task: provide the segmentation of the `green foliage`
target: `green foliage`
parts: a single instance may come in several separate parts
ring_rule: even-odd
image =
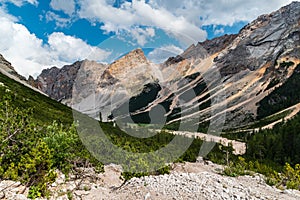
[[[225,175],[229,176],[234,177],[242,175],[246,175],[251,174],[247,171],[248,169],[250,167],[248,167],[246,162],[244,158],[242,157],[238,157],[238,162],[233,163],[232,161],[229,165],[230,166],[225,167],[224,172]]]
[[[257,161],[248,161],[244,158],[243,157],[239,157],[235,162],[231,162],[229,166],[225,167],[223,173],[228,176],[234,177],[246,175],[252,175],[255,173],[257,173],[265,175],[265,180],[267,184],[272,185],[281,186],[282,179],[283,177],[280,173],[279,174],[276,166],[275,168],[273,164],[260,162],[256,160]]]
[[[296,164],[294,169],[292,166],[291,168],[290,164],[286,163],[284,167],[284,181],[288,189],[295,189],[300,190],[300,164]]]
[[[291,61],[289,62],[285,62],[285,61],[281,63],[280,64],[280,68],[284,68],[283,69],[293,66],[295,63]]]
[[[258,132],[254,133],[248,138],[247,147],[247,156],[250,158],[255,159],[272,161],[282,166],[287,162],[293,165],[300,163],[300,131],[299,133],[300,127],[300,116],[299,114],[292,119],[286,122],[287,123],[282,123],[275,125],[273,129],[262,130]]]
[[[268,90],[272,88],[281,82],[280,81],[280,80],[275,78],[271,80],[269,84],[265,90]]]
[[[266,176],[266,182],[271,185],[274,185],[280,188],[285,187],[289,189],[300,189],[300,164],[300,154],[299,150],[300,146],[300,113],[292,119],[284,123],[277,124],[273,129],[261,130],[247,137],[247,152],[245,156],[246,162],[239,161],[232,163],[229,167],[225,169],[224,173],[231,176],[242,175],[249,171],[257,172]]]
[[[274,122],[278,121],[285,118],[287,115],[291,113],[291,111],[289,110],[282,112],[278,114],[272,115],[264,118],[256,122],[255,123],[248,126],[245,128],[250,129],[259,128],[270,124]]]
[[[136,178],[147,176],[151,174],[147,172],[142,173],[138,173],[126,172],[122,172],[122,174],[121,174],[123,179],[126,181],[127,181],[135,177],[138,177]]]
[[[72,124],[73,120],[72,115],[72,110],[68,107],[53,100],[44,95],[29,88],[20,83],[15,81],[0,73],[0,82],[4,83],[6,87],[0,87],[0,99],[2,102],[4,96],[10,91],[11,101],[12,106],[17,107],[21,107],[25,110],[29,109],[32,111],[31,115],[34,122],[41,125],[47,124],[51,124],[55,120],[66,125]]]
[[[6,94],[0,102],[0,137],[1,141],[0,148],[0,164],[1,168],[0,173],[1,178],[16,180],[25,183],[29,186],[36,186],[41,194],[45,193],[47,184],[54,180],[55,176],[51,173],[52,163],[52,156],[47,144],[40,139],[44,136],[44,132],[37,127],[32,122],[31,116],[32,110],[22,110],[18,108],[13,108],[11,105],[12,99],[10,95]]]
[[[19,181],[30,187],[29,194],[29,198],[35,198],[47,195],[47,191],[48,185],[54,181],[56,177],[55,169],[59,169],[67,173],[71,169],[76,165],[83,165],[83,163],[91,163],[101,169],[102,164],[95,160],[83,146],[76,132],[76,127],[74,124],[69,128],[65,128],[61,125],[55,122],[48,126],[37,125],[37,121],[32,118],[34,110],[30,109],[22,109],[13,106],[14,95],[8,92],[0,98],[0,178]]]
[[[206,159],[218,164],[223,165],[227,165],[227,166],[231,164],[232,163],[236,162],[237,158],[237,156],[232,153],[233,151],[233,147],[230,145],[226,147],[219,144],[216,144],[212,150],[205,158]]]
[[[265,175],[265,179],[266,183],[272,186],[274,185],[280,188],[286,187],[288,189],[295,189],[300,190],[300,166],[299,164],[295,165],[295,168],[291,167],[290,164],[286,163],[283,169],[284,170],[275,170],[273,166],[267,164],[261,163],[257,161],[253,162],[252,161],[246,162],[244,158],[239,158],[239,161],[225,168],[224,173],[226,175],[235,177],[236,176],[251,174],[251,171]]]
[[[80,144],[80,140],[77,134],[75,125],[73,124],[68,130],[64,130],[63,126],[58,124],[57,122],[53,122],[53,124],[48,126],[46,130],[47,130],[47,133],[45,138],[44,136],[44,140],[50,149],[53,156],[53,164],[59,169],[65,172],[69,171],[71,167],[70,162],[75,159],[77,151],[76,145]]]

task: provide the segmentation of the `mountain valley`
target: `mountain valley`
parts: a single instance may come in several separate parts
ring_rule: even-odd
[[[146,199],[300,199],[300,193],[300,36],[300,2],[296,1],[269,14],[262,15],[244,27],[236,34],[226,35],[192,45],[179,55],[169,58],[164,62],[159,64],[152,62],[142,48],[135,49],[109,64],[86,59],[60,68],[56,67],[45,69],[35,78],[31,76],[27,79],[18,74],[10,62],[0,54],[0,199]]]

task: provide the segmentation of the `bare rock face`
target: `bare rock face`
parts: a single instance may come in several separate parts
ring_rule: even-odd
[[[134,50],[120,59],[109,65],[100,64],[90,61],[79,62],[61,69],[54,68],[43,71],[36,83],[39,88],[53,98],[67,103],[74,108],[95,118],[101,113],[105,120],[112,110],[117,110],[127,101],[131,99],[147,99],[139,102],[142,106],[130,114],[136,116],[147,115],[159,105],[163,105],[169,123],[201,116],[200,123],[216,118],[222,113],[226,113],[228,127],[241,126],[255,120],[259,102],[267,96],[277,87],[283,84],[293,73],[300,61],[300,2],[294,2],[268,15],[263,15],[247,25],[236,35],[227,35],[190,46],[183,54],[168,59],[165,63],[158,65],[149,62],[141,49]],[[147,94],[152,92],[156,94],[156,98],[149,100]],[[222,93],[222,102],[216,102],[216,97]],[[283,62],[292,62],[290,66],[281,67]],[[189,112],[195,108],[195,112],[186,116],[181,114]],[[160,85],[160,90],[156,91],[158,87],[151,87],[152,83]],[[270,84],[274,78],[279,81],[274,85]],[[182,102],[186,102],[184,106],[179,107]],[[215,113],[211,111],[221,109]]]
[[[89,65],[87,64],[82,66],[77,75],[75,86],[73,89],[72,107],[94,118],[98,118],[101,111],[102,120],[106,120],[114,108],[117,108],[133,96],[138,95],[143,89],[144,85],[157,81],[160,77],[156,73],[159,71],[156,65],[148,61],[141,49],[136,49],[113,63],[109,65],[102,65],[102,69],[88,71]]]
[[[34,87],[30,84],[28,82],[25,77],[22,76],[16,72],[14,68],[11,64],[12,63],[8,62],[0,53],[0,73],[3,74],[8,77],[36,91],[44,95],[46,95],[46,94],[42,92],[35,87]],[[32,80],[30,80],[34,82],[36,81]]]
[[[16,70],[12,67],[10,62],[8,62],[0,53],[0,63],[2,66],[6,66],[7,70],[14,71]]]
[[[199,42],[199,44],[198,45],[203,47],[210,55],[212,55],[221,51],[226,48],[235,40],[238,35],[239,34],[235,34],[227,35],[226,33],[226,35],[216,38],[215,38],[211,40],[207,40],[203,42]]]
[[[183,57],[185,59],[198,59],[198,58],[202,59],[206,57],[207,57],[208,53],[204,47],[200,44],[194,45],[193,43],[182,55],[181,53],[181,57]]]
[[[294,2],[284,7],[279,10],[268,15],[263,15],[243,28],[238,35],[228,35],[191,46],[181,55],[168,59],[161,67],[163,74],[169,73],[167,80],[168,90],[163,88],[159,93],[157,99],[145,108],[146,112],[153,109],[159,104],[167,105],[166,111],[171,115],[169,123],[201,116],[202,118],[201,122],[217,118],[220,113],[226,113],[227,124],[228,128],[245,125],[255,120],[259,103],[263,99],[277,87],[283,84],[293,73],[300,61],[300,2]],[[214,97],[222,92],[223,102],[218,102],[214,101]],[[188,100],[183,108],[178,107],[181,98],[184,98]],[[180,115],[193,108],[197,108],[195,112],[186,116]],[[281,64],[285,62],[291,62],[291,66],[281,69]],[[215,81],[209,78],[215,75],[220,74],[219,81]],[[222,108],[219,113],[211,114],[212,109],[217,109]],[[275,85],[270,84],[275,77],[280,82]],[[196,97],[187,97],[187,94],[196,92]],[[176,114],[173,111],[181,109],[181,112]],[[139,114],[144,113],[141,109]],[[209,101],[211,105],[206,106]]]
[[[61,69],[54,67],[50,69],[46,69],[42,71],[41,75],[38,76],[36,82],[37,88],[47,94],[52,98],[56,100],[61,101],[61,100],[71,98],[72,90],[74,82],[75,79],[78,71],[82,63],[83,62],[77,62],[73,64],[65,66]]]
[[[278,10],[268,15],[263,15],[242,29],[238,36],[225,52],[217,57],[215,61],[220,69],[222,74],[224,76],[238,73],[247,69],[253,71],[270,62],[273,66],[278,58],[288,56],[291,50],[298,52],[298,55],[294,54],[299,60],[300,54],[300,33],[299,29],[300,13],[300,2],[295,2]]]

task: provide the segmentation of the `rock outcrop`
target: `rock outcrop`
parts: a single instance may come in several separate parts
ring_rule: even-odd
[[[294,2],[289,5],[282,8],[268,15],[263,15],[243,28],[237,35],[228,35],[218,38],[193,45],[186,50],[182,55],[168,59],[161,67],[164,74],[170,73],[167,79],[169,91],[171,87],[171,93],[164,89],[158,94],[158,98],[144,110],[147,112],[159,104],[166,104],[171,101],[168,107],[169,114],[173,113],[169,110],[176,110],[181,109],[181,117],[179,113],[168,123],[200,117],[200,122],[215,119],[223,113],[226,113],[226,126],[229,128],[243,126],[255,121],[259,102],[271,93],[276,87],[280,87],[293,73],[300,61],[300,2]],[[196,91],[196,97],[190,97],[183,108],[174,106],[179,104],[179,99],[188,93],[190,94]],[[196,108],[194,113],[189,114],[185,116],[183,114],[192,108]],[[217,102],[215,97],[222,92],[224,93],[218,97],[224,100],[221,102]],[[289,67],[285,66],[282,70],[280,66],[286,62],[292,63]],[[216,110],[222,108],[219,112],[211,115],[211,110]],[[279,80],[278,84],[272,85],[271,83],[274,79]],[[208,101],[214,102],[209,107],[205,106]],[[208,78],[219,75],[219,78],[213,79]],[[208,89],[203,88],[199,90],[204,83]]]
[[[262,15],[256,20],[244,27],[240,32],[238,36],[224,53],[218,56],[215,60],[223,75],[229,75],[236,74],[246,69],[253,71],[269,63],[273,66],[275,66],[277,60],[281,58],[287,57],[290,55],[290,51],[298,52],[298,54],[293,54],[293,57],[300,59],[300,33],[299,29],[300,13],[300,2],[294,2],[291,4],[284,7],[279,10],[268,15]]]
[[[61,101],[61,100],[71,98],[72,94],[72,90],[75,78],[76,78],[78,70],[79,70],[83,62],[77,62],[73,64],[65,66],[59,70],[56,66],[50,69],[46,69],[42,71],[42,72],[37,78],[33,86],[37,86],[38,89],[47,94],[52,98],[56,100]],[[32,84],[32,79],[31,82]]]

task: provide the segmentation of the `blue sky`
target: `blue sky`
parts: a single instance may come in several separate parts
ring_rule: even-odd
[[[0,0],[0,54],[10,61],[18,72],[27,77],[31,75],[36,76],[44,69],[54,66],[61,67],[79,60],[88,59],[103,62],[110,62],[131,50],[139,47],[145,49],[147,56],[154,62],[161,62],[168,57],[179,54],[190,45],[194,43],[226,34],[236,33],[245,25],[260,15],[271,12],[291,2],[290,0],[275,0],[271,2],[262,0],[245,1],[241,0],[213,0],[209,1],[189,0],[134,0],[130,1],[118,0]]]

